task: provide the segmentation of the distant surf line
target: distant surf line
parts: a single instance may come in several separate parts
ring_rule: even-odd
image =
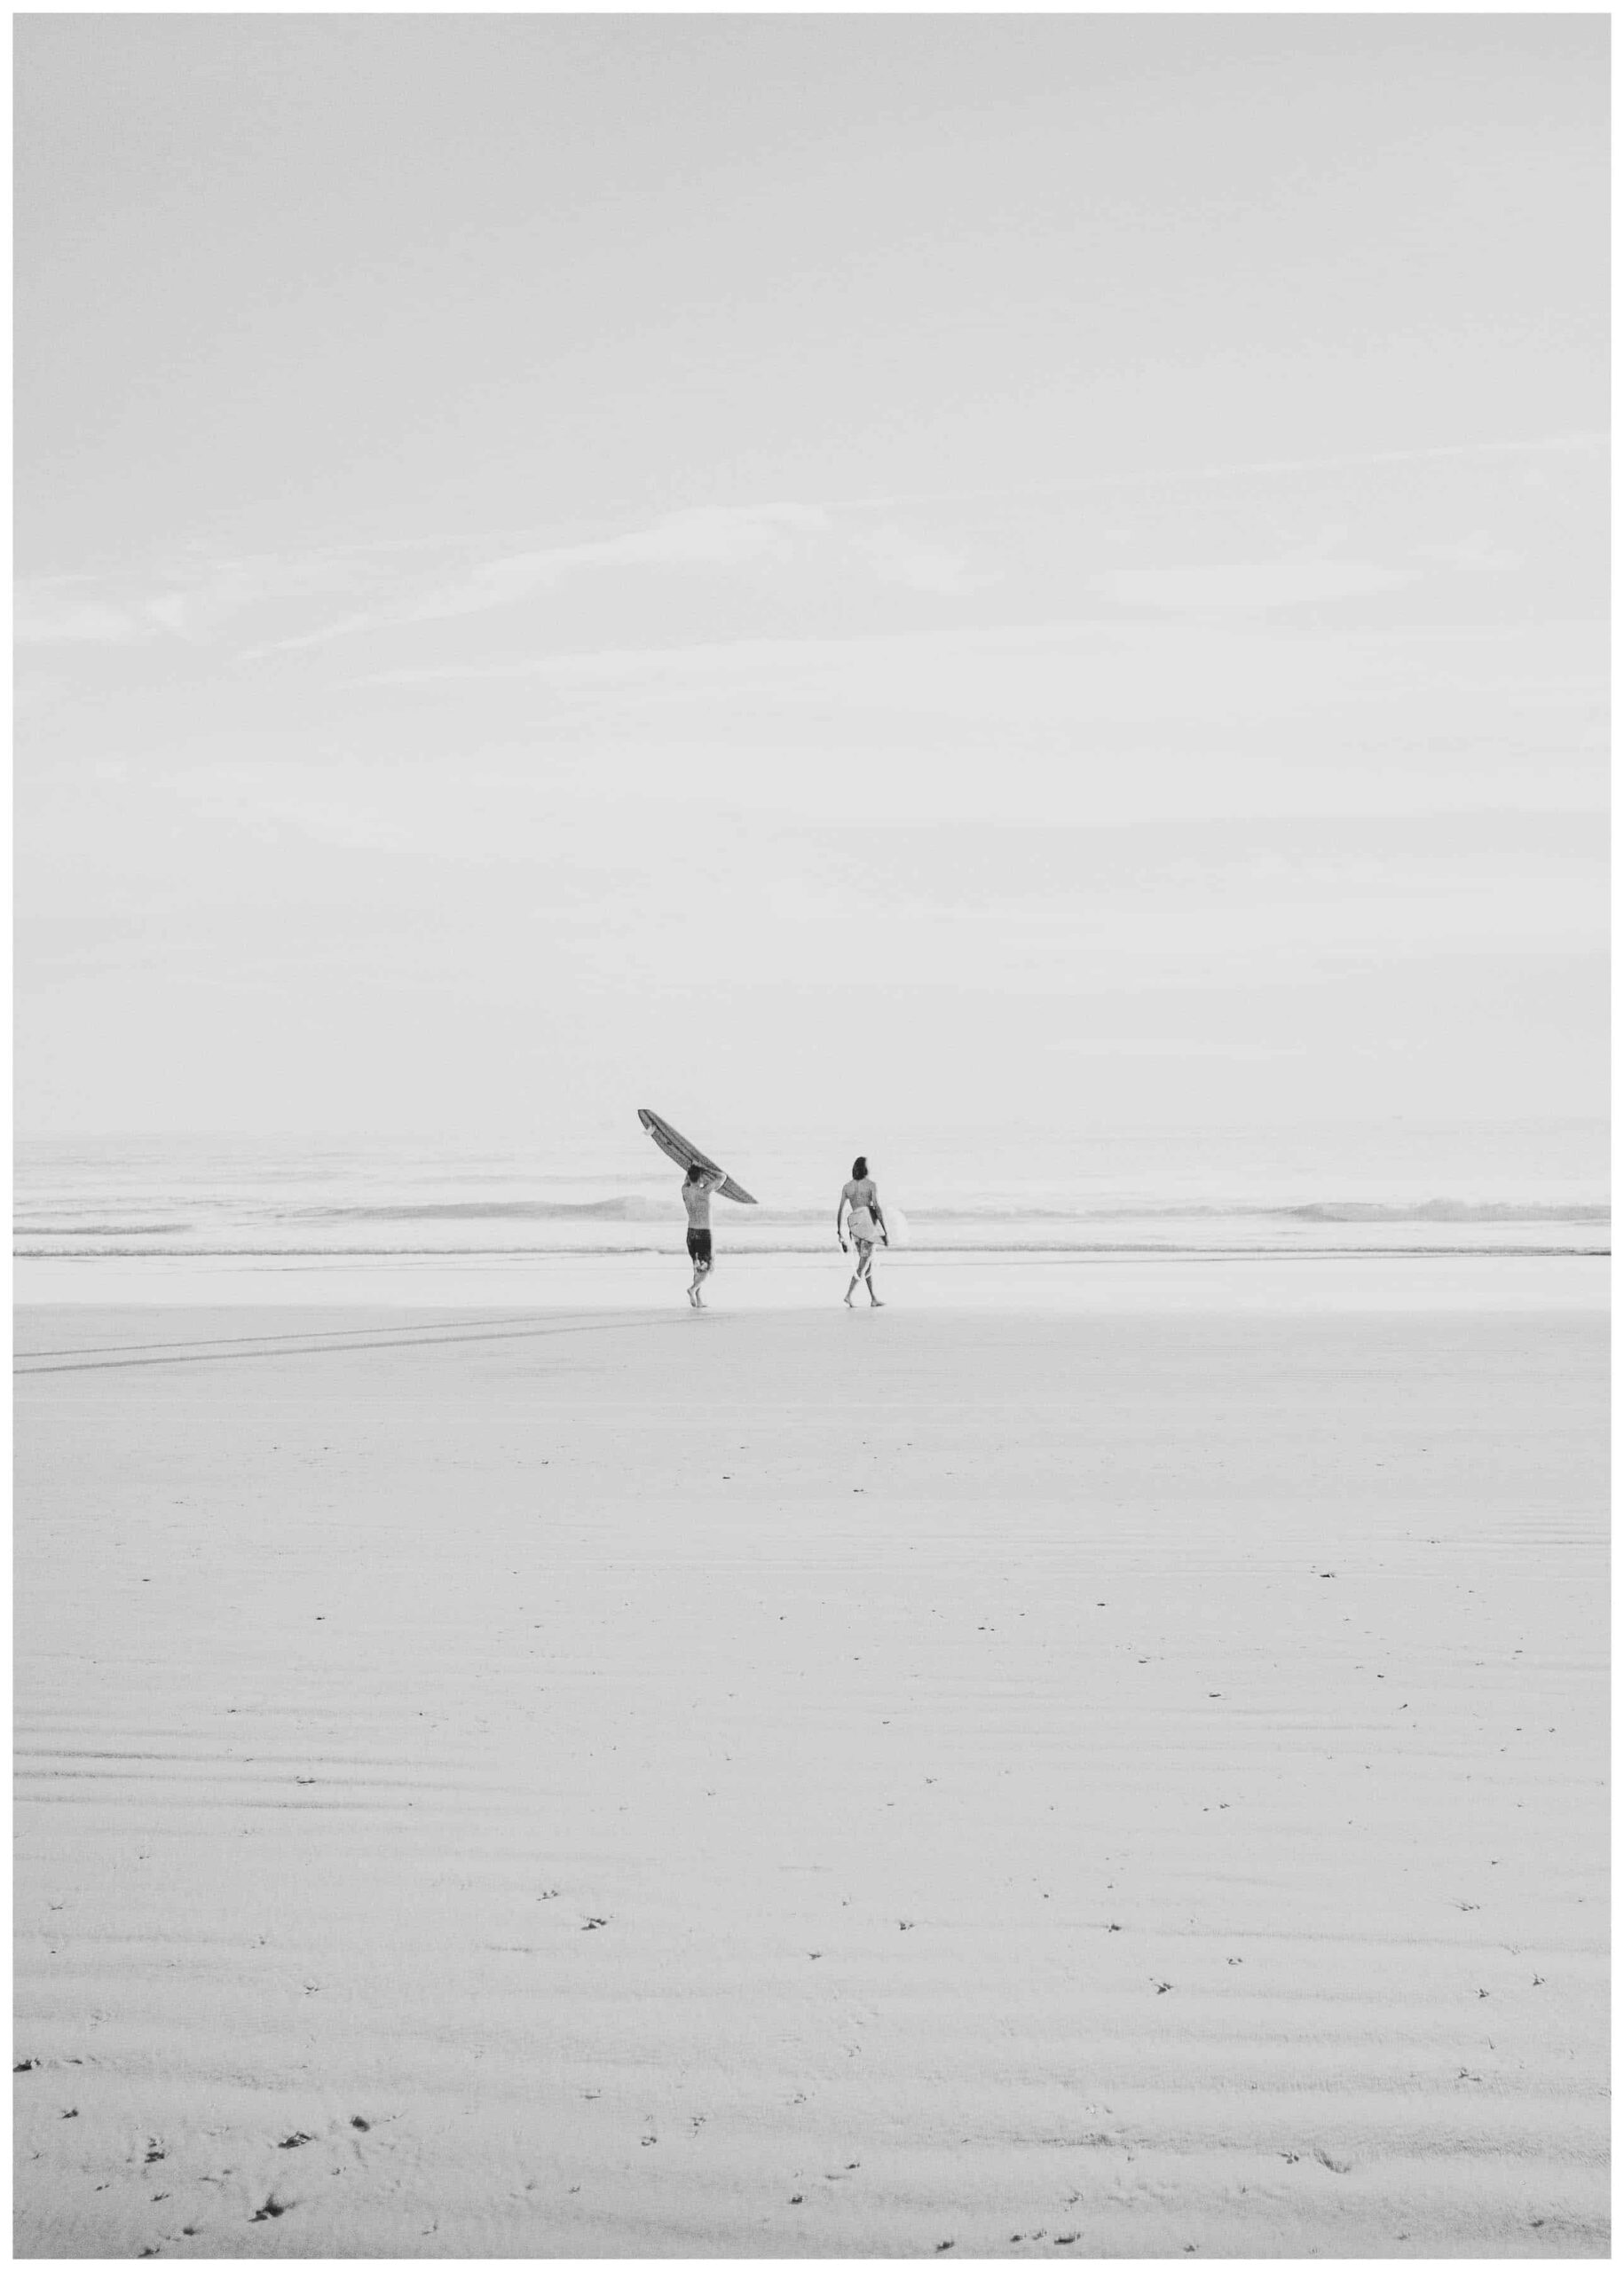
[[[1427,1257],[1607,1256],[1611,1246],[1475,1244],[1288,1246],[1269,1243],[1045,1241],[1024,1244],[972,1242],[934,1243],[911,1237],[905,1255],[956,1258],[981,1255],[1034,1258],[1051,1256],[1251,1257],[1286,1259]],[[555,1260],[670,1257],[681,1251],[675,1245],[338,1247],[259,1246],[15,1248],[14,1260],[177,1259],[198,1262],[212,1260],[368,1260],[416,1262],[446,1259],[522,1259]],[[810,1258],[824,1255],[824,1247],[770,1245],[742,1240],[729,1250],[734,1259]]]
[[[949,1204],[913,1210],[915,1225],[966,1223],[1085,1223],[1250,1220],[1369,1223],[1611,1223],[1610,1203],[1591,1201],[1477,1201],[1439,1197],[1423,1201],[1320,1200],[1289,1203],[1243,1201],[1128,1203],[1092,1206],[1035,1203],[1015,1206]],[[267,1211],[272,1220],[295,1224],[335,1223],[556,1221],[648,1223],[669,1220],[671,1211],[666,1202],[638,1196],[576,1202],[539,1200],[424,1202],[382,1204],[339,1204]],[[151,1237],[192,1231],[193,1222],[67,1224],[23,1222],[13,1225],[14,1237]],[[826,1209],[767,1207],[762,1220],[784,1225],[824,1224]]]

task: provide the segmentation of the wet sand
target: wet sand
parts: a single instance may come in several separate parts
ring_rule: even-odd
[[[17,2247],[24,2256],[1038,2256],[1602,2255],[1607,2229],[1604,1321],[1594,1299],[1541,1309],[1483,1262],[1467,1309],[1410,1272],[1405,1308],[1327,1293],[1319,1307],[1207,1299],[1202,1310],[587,1312],[30,1308],[20,1314],[18,1527],[19,1960]]]

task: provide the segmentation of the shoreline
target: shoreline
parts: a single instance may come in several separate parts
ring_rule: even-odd
[[[877,1282],[903,1309],[1042,1311],[1275,1306],[1295,1310],[1483,1305],[1604,1310],[1610,1296],[1609,1255],[1603,1250],[1280,1252],[935,1251],[909,1246],[876,1257]],[[301,1256],[76,1257],[15,1262],[14,1307],[330,1306],[395,1308],[543,1307],[665,1311],[681,1301],[690,1266],[679,1249],[634,1253],[532,1255],[418,1253],[368,1257]],[[821,1309],[840,1300],[850,1263],[837,1252],[762,1254],[721,1248],[707,1302],[713,1312]]]

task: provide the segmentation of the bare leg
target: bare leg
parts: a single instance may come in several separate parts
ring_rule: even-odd
[[[854,1237],[852,1243],[854,1258],[853,1272],[843,1298],[846,1307],[853,1307],[853,1297],[860,1282],[863,1250],[862,1243]]]
[[[696,1263],[696,1274],[690,1292],[690,1298],[695,1308],[705,1308],[700,1290],[713,1266],[709,1261]]]
[[[858,1259],[856,1268],[845,1297],[847,1307],[852,1306],[852,1297],[859,1284],[866,1286],[869,1291],[871,1304],[881,1306],[873,1294],[871,1281],[873,1250],[871,1243],[859,1242],[857,1248]]]

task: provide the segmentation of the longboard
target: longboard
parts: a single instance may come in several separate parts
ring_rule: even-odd
[[[650,1108],[639,1108],[638,1119],[663,1153],[684,1170],[694,1165],[718,1175],[723,1173],[717,1164]],[[728,1175],[717,1188],[720,1195],[740,1203],[756,1204],[755,1198]]]

